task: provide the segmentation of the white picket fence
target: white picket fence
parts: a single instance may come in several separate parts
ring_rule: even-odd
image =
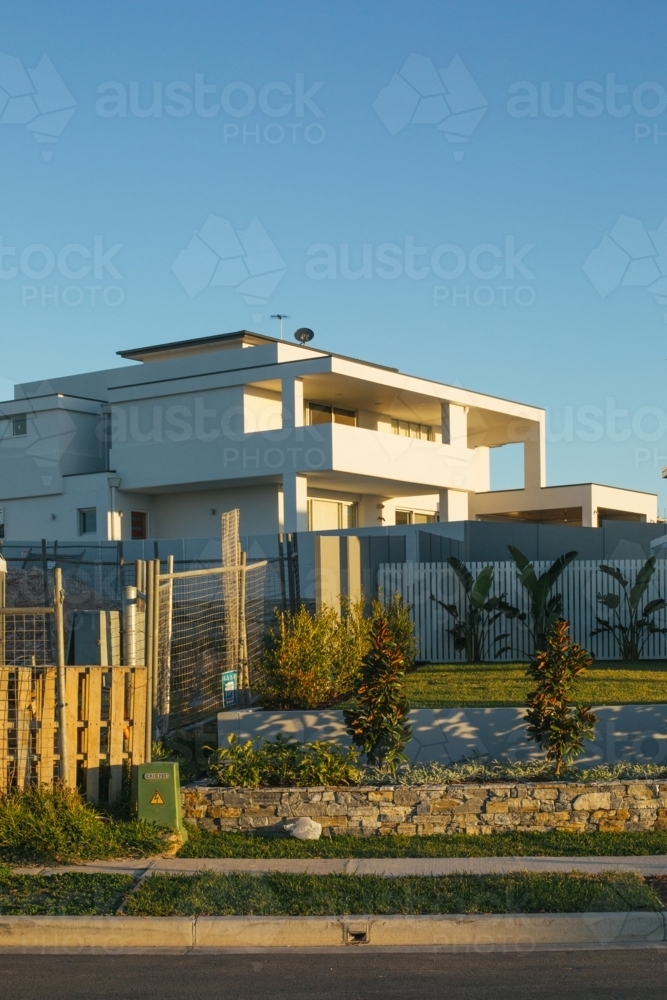
[[[381,564],[378,573],[378,585],[384,601],[397,592],[410,607],[420,648],[419,659],[426,662],[449,662],[466,660],[464,652],[455,651],[452,638],[447,631],[453,624],[452,616],[436,601],[457,605],[460,615],[465,610],[465,590],[453,570],[447,563],[409,563]],[[570,624],[572,637],[599,659],[617,660],[621,658],[618,646],[610,635],[590,636],[596,627],[596,615],[606,619],[614,614],[597,601],[597,593],[620,592],[621,588],[612,577],[600,571],[601,561],[575,561],[566,568],[551,592],[563,594],[563,614]],[[494,567],[494,578],[490,596],[501,596],[529,616],[529,600],[527,592],[518,579],[517,568],[512,561],[490,563],[470,562],[465,564],[474,577],[488,564]],[[489,659],[507,661],[527,658],[520,653],[531,649],[526,627],[520,622],[502,617],[493,627],[493,637],[508,631],[511,635],[498,646],[511,645],[511,650],[499,656],[492,654]],[[667,560],[659,560],[641,606],[658,597],[667,597]],[[649,638],[642,655],[645,659],[667,659],[667,635],[657,634]],[[641,560],[606,560],[603,564],[615,567],[632,583],[638,571],[645,563]],[[667,627],[667,610],[662,610],[653,616],[656,626]],[[551,561],[535,561],[534,566],[538,576],[549,568]],[[619,610],[623,613],[624,602]]]

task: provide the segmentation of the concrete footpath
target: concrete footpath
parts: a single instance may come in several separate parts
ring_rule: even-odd
[[[340,874],[379,875],[387,877],[424,876],[441,876],[453,874],[504,874],[512,872],[567,872],[578,871],[592,873],[604,871],[636,872],[644,876],[667,875],[667,855],[649,855],[645,856],[529,857],[416,858],[308,859],[270,859],[154,858],[131,860],[97,861],[74,865],[12,868],[16,874],[49,875],[67,872],[128,874],[138,878],[155,874],[188,875],[206,871],[222,874],[237,873],[263,874],[277,872],[296,874]]]

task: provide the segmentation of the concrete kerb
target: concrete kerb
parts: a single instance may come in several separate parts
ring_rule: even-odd
[[[402,948],[486,950],[558,948],[651,947],[667,942],[667,912],[638,912],[533,914],[313,917],[85,917],[21,916],[0,918],[0,952],[27,953],[129,952],[258,951],[278,949]]]

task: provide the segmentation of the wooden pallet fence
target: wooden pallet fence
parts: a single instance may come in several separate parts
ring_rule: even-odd
[[[124,763],[141,764],[145,758],[146,691],[146,667],[69,666],[65,668],[67,741],[69,745],[67,786],[84,788],[88,801],[96,803],[100,801],[100,773],[108,765],[108,793],[102,797],[112,803],[120,800]],[[34,784],[54,784],[59,774],[57,692],[57,668],[53,666],[35,667],[0,666],[0,793]]]
[[[448,563],[381,564],[378,571],[378,586],[385,601],[397,592],[410,607],[419,644],[419,659],[425,662],[464,662],[465,654],[454,649],[453,641],[447,630],[454,622],[448,612],[430,596],[448,604],[456,604],[461,614],[465,607],[465,590]],[[552,591],[562,593],[564,617],[569,621],[573,638],[588,649],[599,660],[621,660],[617,644],[610,635],[590,636],[596,625],[596,615],[606,619],[614,614],[597,601],[597,593],[620,592],[618,584],[600,569],[601,561],[579,561],[569,564]],[[475,577],[487,565],[494,566],[494,579],[491,596],[503,595],[507,601],[529,615],[529,596],[518,579],[517,568],[512,561],[491,563],[469,562],[465,564]],[[531,643],[526,628],[521,622],[502,618],[493,627],[494,637],[509,631],[509,636],[498,645],[510,645],[511,649],[500,656],[490,655],[489,659],[509,662],[527,658]],[[659,597],[667,598],[667,560],[659,560],[642,604]],[[649,638],[642,655],[646,659],[667,659],[667,635],[655,634]],[[608,560],[603,563],[618,569],[632,583],[644,560]],[[653,617],[656,626],[667,628],[667,614],[663,609]],[[551,561],[535,561],[536,574],[544,573],[551,566]],[[624,598],[620,610],[623,615]]]

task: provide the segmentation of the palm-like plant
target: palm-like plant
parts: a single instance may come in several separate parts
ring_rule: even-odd
[[[505,601],[505,594],[489,598],[493,582],[494,570],[492,566],[485,566],[475,579],[470,571],[460,560],[452,556],[447,561],[456,574],[464,588],[466,595],[466,605],[462,615],[456,604],[449,604],[439,600],[432,593],[430,599],[445,609],[453,619],[453,625],[446,630],[452,637],[456,651],[465,651],[467,663],[481,662],[490,657],[492,653],[497,657],[510,648],[508,645],[501,648],[497,645],[510,635],[506,632],[492,637],[491,628],[502,616],[515,617],[519,614],[518,610]]]
[[[533,625],[528,627],[533,644],[533,652],[547,649],[547,636],[555,622],[561,618],[563,611],[563,598],[561,593],[551,594],[553,587],[565,569],[577,556],[577,551],[571,551],[561,556],[541,575],[537,576],[532,562],[514,546],[510,545],[508,548],[519,570],[519,580],[527,591],[530,599],[530,617]],[[516,615],[524,623],[528,618],[524,612]]]
[[[591,636],[602,634],[610,634],[618,645],[623,661],[632,662],[639,660],[644,647],[650,636],[657,633],[667,634],[667,628],[658,627],[653,619],[656,612],[667,607],[667,602],[660,597],[646,603],[640,612],[640,605],[655,571],[656,557],[652,555],[637,573],[633,586],[617,568],[605,565],[600,565],[600,570],[615,580],[621,588],[621,593],[608,592],[604,594],[597,593],[597,601],[615,613],[611,620],[595,616],[599,627],[591,632]],[[621,613],[621,604],[625,604],[625,612]]]

